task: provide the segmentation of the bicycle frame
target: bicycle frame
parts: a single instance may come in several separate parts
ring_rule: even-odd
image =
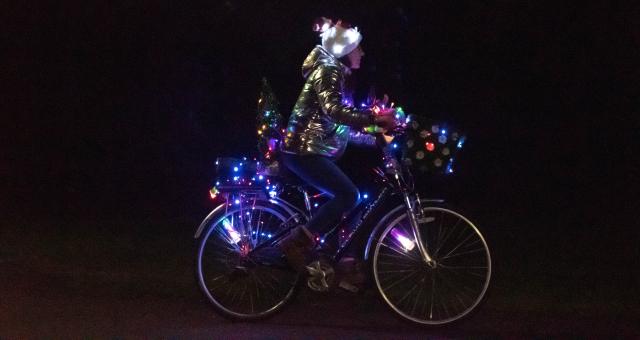
[[[339,243],[335,253],[331,254],[331,258],[334,262],[338,262],[342,258],[356,236],[362,232],[364,226],[370,226],[370,235],[365,248],[364,257],[366,258],[373,236],[377,233],[377,228],[369,223],[368,218],[393,195],[398,194],[402,195],[403,206],[399,206],[390,212],[395,212],[404,207],[411,217],[411,223],[415,239],[420,240],[420,233],[417,226],[418,225],[417,216],[421,213],[421,209],[416,209],[416,205],[420,206],[420,201],[419,197],[412,197],[412,193],[402,177],[402,173],[399,164],[391,162],[387,164],[387,174],[378,169],[373,169],[382,179],[387,185],[382,187],[376,198],[367,204],[362,201],[331,229],[321,237],[322,240],[332,237],[342,224],[349,229],[349,233],[344,241]],[[259,250],[264,247],[272,247],[296,225],[290,225],[279,233],[274,236],[271,240],[257,246],[253,251]],[[309,194],[304,188],[298,187],[303,194],[306,211],[305,217],[308,218],[312,216],[311,207],[309,203]],[[421,242],[416,242],[425,262],[431,265],[432,261],[426,248]],[[277,204],[283,204],[287,206],[291,209],[295,209],[299,213],[303,213],[303,210],[284,200],[272,198],[270,201]],[[389,177],[395,180],[394,184],[389,183]],[[443,202],[443,200],[426,200],[428,201]],[[358,214],[361,214],[359,218],[354,220]]]

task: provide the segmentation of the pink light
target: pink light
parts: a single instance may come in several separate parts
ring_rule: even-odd
[[[415,246],[415,242],[410,239],[406,236],[400,231],[396,228],[392,229],[391,234],[403,247],[406,251],[411,251]]]

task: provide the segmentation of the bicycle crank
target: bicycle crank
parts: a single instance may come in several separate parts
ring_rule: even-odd
[[[333,268],[329,263],[320,260],[316,260],[307,265],[306,268],[309,274],[307,281],[308,287],[314,291],[319,292],[324,292],[328,291],[333,284],[335,279],[335,272]]]

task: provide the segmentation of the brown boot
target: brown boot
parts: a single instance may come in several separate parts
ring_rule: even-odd
[[[306,272],[305,266],[307,263],[307,259],[316,245],[316,241],[311,233],[302,225],[300,225],[291,230],[292,231],[279,242],[279,247],[285,255],[289,265],[299,272]]]

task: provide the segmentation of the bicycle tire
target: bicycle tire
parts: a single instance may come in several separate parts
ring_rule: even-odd
[[[210,218],[199,241],[196,258],[196,274],[199,285],[206,298],[218,313],[225,317],[235,320],[252,320],[265,318],[278,312],[294,297],[298,290],[300,275],[286,265],[277,264],[278,260],[274,259],[275,265],[261,263],[243,253],[240,246],[250,234],[258,242],[248,245],[254,248],[282,230],[282,226],[290,217],[286,211],[267,201],[260,201],[248,206],[231,204],[228,209]],[[255,223],[262,226],[257,229]]]
[[[403,318],[416,323],[431,326],[442,326],[461,320],[475,310],[486,295],[491,276],[491,259],[489,249],[485,239],[475,225],[461,214],[449,208],[434,206],[422,207],[422,217],[419,223],[421,236],[436,264],[435,268],[431,268],[423,261],[415,244],[411,245],[414,240],[406,209],[399,210],[387,219],[388,223],[376,240],[372,255],[371,270],[378,292],[387,306]]]

